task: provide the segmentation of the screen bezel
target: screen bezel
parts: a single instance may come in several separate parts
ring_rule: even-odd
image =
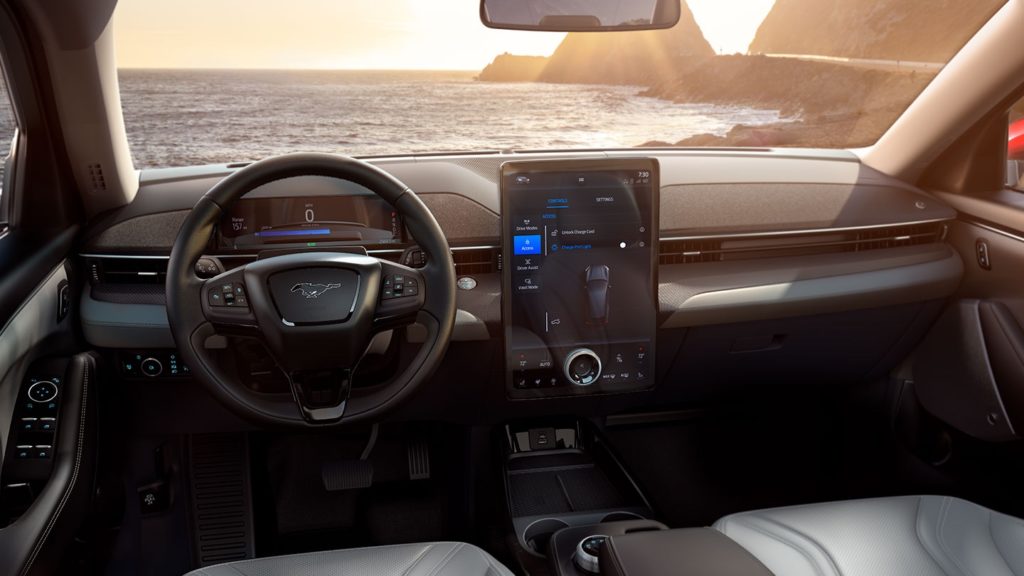
[[[655,386],[657,378],[657,337],[659,306],[658,283],[660,225],[660,164],[655,157],[621,157],[617,158],[588,158],[564,160],[529,160],[505,162],[500,166],[499,181],[502,268],[501,273],[501,335],[503,380],[506,392],[510,399],[526,399],[540,397],[609,394],[649,390]],[[650,201],[651,219],[649,248],[653,310],[650,329],[650,348],[652,373],[648,383],[621,390],[605,390],[592,386],[583,387],[571,385],[567,387],[520,390],[512,386],[513,371],[510,366],[508,344],[510,335],[512,262],[512,228],[510,220],[510,199],[506,186],[507,177],[514,174],[564,172],[608,172],[622,170],[651,170]]]

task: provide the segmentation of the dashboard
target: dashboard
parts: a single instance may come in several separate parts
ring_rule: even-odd
[[[413,188],[438,221],[452,247],[458,281],[456,326],[446,359],[426,394],[408,409],[424,415],[433,404],[441,417],[488,418],[510,413],[622,409],[630,403],[687,401],[734,393],[734,383],[757,381],[763,390],[804,381],[837,381],[836,374],[862,375],[882,368],[934,320],[933,305],[957,290],[964,264],[945,236],[957,213],[930,194],[866,168],[849,152],[792,150],[635,150],[399,157],[369,160]],[[136,199],[88,229],[80,254],[91,276],[79,299],[83,334],[93,346],[120,354],[137,371],[140,360],[170,359],[174,346],[166,320],[161,273],[184,216],[208,189],[233,171],[228,165],[144,171]],[[348,182],[313,177],[273,182],[250,193],[226,214],[206,254],[225,268],[242,265],[271,250],[365,250],[373,256],[404,262],[417,248],[398,217],[366,189]],[[393,346],[416,347],[424,332],[413,326]],[[252,361],[238,370],[259,373],[260,352],[235,349]]]

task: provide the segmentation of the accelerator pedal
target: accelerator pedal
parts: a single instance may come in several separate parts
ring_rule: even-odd
[[[424,441],[419,441],[411,444],[407,445],[407,450],[410,480],[422,480],[429,479],[431,475],[430,464],[430,457],[429,444]]]

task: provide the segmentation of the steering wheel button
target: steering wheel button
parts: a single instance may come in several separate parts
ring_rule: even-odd
[[[221,293],[213,291],[209,291],[209,304],[212,306],[219,306],[223,305],[223,296]]]

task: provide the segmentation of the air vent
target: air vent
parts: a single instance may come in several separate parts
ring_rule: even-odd
[[[457,275],[466,275],[494,273],[498,271],[498,261],[500,253],[498,249],[489,247],[457,249],[452,252]]]
[[[944,222],[902,225],[867,229],[775,235],[768,234],[746,236],[663,240],[660,245],[660,264],[674,264],[746,260],[766,258],[801,256],[830,253],[857,252],[933,243],[944,240],[948,227]]]
[[[457,275],[465,275],[493,273],[499,271],[500,250],[492,247],[468,247],[466,248],[455,248],[451,251]],[[413,268],[422,268],[426,263],[426,254],[418,248],[414,247],[399,255],[393,254],[373,254],[376,256],[400,263]]]
[[[166,277],[167,260],[162,258],[90,258],[87,263],[89,270],[90,279],[93,284],[133,284],[164,285]]]

